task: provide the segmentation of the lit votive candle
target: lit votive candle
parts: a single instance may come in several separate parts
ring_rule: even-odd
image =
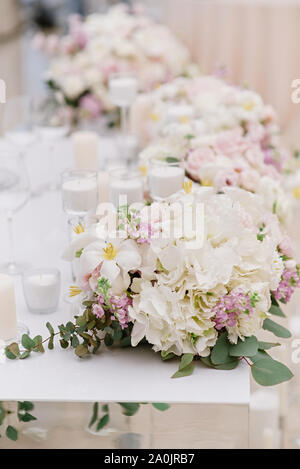
[[[71,215],[83,216],[91,212],[96,210],[98,199],[98,176],[96,172],[88,171],[79,171],[65,171],[62,176],[62,189],[63,205],[65,212]]]
[[[120,107],[128,107],[133,103],[136,98],[138,89],[137,79],[135,77],[127,75],[113,75],[109,80],[109,90],[110,98],[113,104]]]
[[[120,169],[115,169],[110,172],[109,179],[109,199],[112,204],[116,207],[126,204],[130,205],[137,202],[143,202],[144,194],[143,180],[140,173],[135,171],[130,171],[122,168]]]
[[[97,171],[99,166],[98,161],[98,157],[99,139],[98,135],[94,132],[86,131],[79,131],[73,133],[72,137],[72,141],[73,159],[75,169]]]
[[[23,273],[23,286],[24,294],[28,309],[33,313],[51,313],[56,311],[58,305],[60,293],[60,271],[54,268],[41,269],[32,269]]]
[[[169,197],[175,193],[182,189],[182,184],[184,180],[184,168],[181,166],[179,161],[167,160],[163,160],[155,158],[150,160],[149,164],[148,173],[148,183],[149,187],[150,195],[153,200],[161,200]]]
[[[0,340],[7,341],[13,339],[17,336],[17,330],[16,307],[15,298],[14,283],[12,277],[4,274],[0,274]]]

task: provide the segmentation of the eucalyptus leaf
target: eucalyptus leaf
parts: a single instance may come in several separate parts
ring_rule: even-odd
[[[280,346],[282,344],[278,343],[275,343],[259,341],[258,344],[258,349],[261,350],[268,350],[274,347]]]
[[[249,357],[253,356],[257,353],[258,347],[258,341],[256,337],[254,336],[249,336],[251,337],[246,337],[243,342],[241,339],[238,339],[238,343],[234,345],[230,345],[229,353],[231,357],[242,357],[244,356]]]
[[[263,329],[272,332],[275,336],[283,338],[287,338],[291,337],[291,333],[287,329],[268,318],[266,318],[263,323]]]
[[[6,436],[13,441],[17,441],[18,437],[18,432],[16,428],[10,425],[6,428]]]
[[[193,364],[195,363],[190,363],[190,364],[181,370],[179,370],[172,375],[172,378],[179,378],[191,375],[193,373],[195,365]]]
[[[165,361],[169,360],[175,357],[175,354],[173,353],[162,351],[161,352],[161,358],[164,362]]]
[[[227,333],[223,332],[218,338],[216,343],[211,352],[210,358],[212,363],[215,365],[219,365],[220,364],[225,363],[231,360],[231,358],[229,355],[230,344],[227,337]]]
[[[269,310],[269,312],[273,315],[281,317],[286,317],[286,316],[282,310],[278,304],[278,306],[276,305],[272,305]]]
[[[138,403],[123,403],[119,402],[119,404],[123,409],[123,413],[127,416],[131,416],[135,415],[138,411],[140,407],[140,404]]]
[[[293,376],[292,372],[283,364],[275,360],[267,358],[259,360],[252,365],[251,368],[252,375],[257,383],[263,386],[270,386],[274,385],[290,380]]]
[[[99,421],[97,425],[96,430],[97,432],[104,428],[108,423],[109,421],[109,414],[105,414]]]
[[[180,372],[182,370],[191,364],[194,358],[194,355],[190,353],[185,353],[181,358],[180,365],[179,363],[179,368]]]
[[[168,410],[170,406],[168,405],[170,404],[164,403],[152,403],[152,406],[155,408],[160,411],[164,411]]]
[[[22,345],[25,349],[30,350],[34,348],[35,346],[35,342],[30,338],[28,334],[23,334],[22,337],[21,341]]]
[[[97,420],[98,418],[98,412],[99,406],[98,402],[95,402],[93,405],[93,411],[91,419],[89,423],[88,427],[91,428]]]

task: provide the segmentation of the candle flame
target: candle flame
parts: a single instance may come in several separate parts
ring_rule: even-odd
[[[190,194],[192,190],[192,181],[186,181],[182,183],[182,185],[183,189],[186,194]]]
[[[79,295],[82,291],[79,287],[72,285],[74,286],[70,286],[69,291],[69,297],[73,297]]]
[[[84,232],[85,231],[84,227],[82,223],[79,223],[79,224],[74,227],[73,226],[73,230],[76,234],[80,234]]]
[[[109,243],[107,247],[108,248],[103,248],[103,255],[106,260],[113,260],[116,256],[118,251],[115,249],[112,243]]]

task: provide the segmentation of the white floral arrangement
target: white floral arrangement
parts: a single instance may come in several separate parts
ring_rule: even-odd
[[[42,34],[38,34],[34,39],[34,47],[46,50],[51,57],[49,69],[46,74],[46,80],[51,89],[60,97],[62,108],[74,120],[87,119],[94,119],[105,113],[113,111],[114,107],[110,101],[108,91],[108,78],[113,73],[127,73],[134,74],[138,80],[140,91],[149,91],[158,85],[186,72],[190,63],[190,54],[186,48],[171,32],[167,26],[156,23],[137,9],[130,12],[124,4],[112,8],[105,14],[93,14],[88,16],[83,20],[78,16],[71,16],[69,20],[69,32],[61,38],[54,35],[46,37]]]
[[[148,95],[151,111],[144,125],[150,141],[159,136],[190,135],[204,136],[228,130],[240,130],[247,139],[260,146],[266,164],[274,166],[278,172],[282,172],[289,161],[290,157],[289,153],[282,144],[280,136],[280,129],[276,115],[272,107],[264,103],[260,95],[254,91],[242,86],[236,86],[216,76],[211,75],[205,76],[179,77],[161,86]],[[179,114],[177,119],[170,119],[170,106],[182,106],[182,115]],[[183,107],[191,107],[186,111]],[[184,113],[189,110],[188,116]]]
[[[294,260],[289,238],[284,234],[276,216],[265,209],[258,196],[238,188],[226,188],[223,193],[214,193],[185,182],[184,189],[166,201],[119,207],[116,217],[116,231],[112,231],[105,217],[85,230],[80,224],[77,228],[77,235],[64,254],[65,259],[77,261],[77,283],[71,286],[70,293],[77,303],[78,312],[73,321],[59,327],[57,333],[48,322],[50,349],[55,335],[59,335],[62,348],[74,348],[77,356],[82,357],[97,352],[103,342],[106,346],[136,346],[141,343],[147,343],[165,360],[180,358],[179,367],[173,378],[191,375],[197,360],[212,368],[225,370],[234,369],[242,359],[250,365],[253,377],[261,385],[274,385],[291,378],[292,374],[286,366],[273,359],[266,350],[278,346],[278,342],[262,342],[256,337],[263,328],[282,338],[290,337],[290,332],[270,318],[284,315],[279,304],[288,302],[295,288],[300,285],[300,271]],[[43,349],[41,335],[25,353],[13,344],[6,348],[8,358],[26,357],[39,346]],[[198,206],[203,207],[203,224],[196,229],[193,221],[198,213]]]

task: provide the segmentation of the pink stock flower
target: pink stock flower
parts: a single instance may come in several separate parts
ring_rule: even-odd
[[[88,114],[92,119],[96,119],[101,114],[102,110],[102,104],[99,99],[95,96],[91,94],[86,94],[88,95],[83,96],[80,101],[80,108]]]
[[[215,317],[213,320],[215,323],[215,329],[220,330],[224,327],[234,327],[237,323],[238,317],[242,314],[253,314],[253,300],[249,295],[244,293],[240,291],[233,291],[228,294],[223,296],[220,300],[214,307],[212,311]],[[256,296],[254,301],[259,300]]]
[[[122,329],[124,329],[128,326],[129,318],[128,313],[128,309],[129,305],[132,305],[132,299],[130,298],[124,293],[121,297],[116,296],[112,296],[110,302],[111,300],[112,308],[112,314],[113,312],[115,318],[117,318],[119,322]]]
[[[300,281],[297,269],[285,269],[283,273],[279,284],[277,290],[273,292],[274,296],[277,301],[281,301],[285,303],[289,302],[296,288],[300,287]]]

